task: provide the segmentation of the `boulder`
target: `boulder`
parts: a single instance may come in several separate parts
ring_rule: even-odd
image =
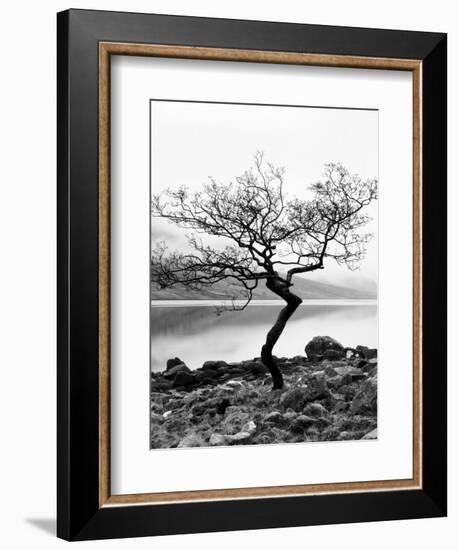
[[[264,417],[264,422],[269,423],[275,425],[280,425],[284,423],[285,421],[284,416],[278,411],[273,411],[269,413]]]
[[[340,387],[338,391],[343,396],[346,401],[351,401],[356,395],[358,391],[356,387],[355,388],[356,385],[349,384],[345,384]]]
[[[214,433],[210,436],[209,443],[212,446],[225,445],[226,443],[226,437],[220,434]]]
[[[292,433],[298,434],[302,433],[310,428],[315,426],[316,422],[315,419],[305,415],[299,415],[292,423],[290,428]]]
[[[229,380],[223,382],[220,378],[219,380],[219,384],[215,391],[215,396],[219,398],[225,397],[226,398],[231,398],[240,391],[240,388],[238,388],[232,385],[228,385]]]
[[[205,361],[202,366],[202,370],[216,370],[223,369],[229,366],[227,364],[225,361]]]
[[[350,412],[353,414],[358,414],[363,415],[368,414],[372,415],[377,413],[377,380],[375,377],[369,379],[362,384],[359,390],[355,395],[350,406]]]
[[[378,354],[376,347],[372,349],[366,346],[363,346],[359,345],[357,346],[356,347],[356,352],[363,358],[368,360],[371,359],[377,358],[377,354]]]
[[[337,371],[331,366],[329,365],[324,369],[324,373],[329,377],[333,377],[337,375]]]
[[[281,396],[280,401],[281,406],[285,409],[291,409],[297,412],[301,412],[307,403],[309,395],[306,386],[298,386],[287,391]]]
[[[333,350],[341,353],[340,358],[344,356],[344,348],[339,342],[332,338],[328,336],[317,336],[310,340],[305,347],[305,351],[309,359],[313,359],[317,357],[322,357],[326,351]]]
[[[300,413],[309,402],[327,398],[331,396],[330,390],[327,385],[325,376],[323,374],[319,374],[309,377],[305,386],[298,386],[287,391],[280,397],[280,404],[285,410],[290,409]]]
[[[371,431],[365,434],[362,438],[364,440],[376,440],[378,437],[378,432],[377,428],[376,428]]]
[[[372,359],[364,365],[361,369],[362,371],[371,375],[373,371],[377,369],[377,360]],[[375,360],[375,364],[374,362]]]
[[[346,359],[350,359],[354,358],[357,354],[356,349],[349,347],[345,347],[344,350],[345,357]]]
[[[236,409],[238,410],[228,413],[226,409],[226,415],[221,425],[222,431],[226,434],[232,435],[242,430],[242,428],[250,419],[250,414],[238,408]]]
[[[172,411],[179,409],[185,404],[185,400],[181,398],[177,397],[179,398],[173,398],[167,401],[167,408]]]
[[[239,362],[231,362],[227,364],[231,369],[243,368],[243,363]]]
[[[224,398],[222,399],[216,403],[216,412],[221,415],[224,415],[228,407],[230,407],[231,404],[229,400],[230,399]]]
[[[179,448],[186,448],[201,447],[205,446],[205,443],[201,436],[197,434],[193,433],[186,435],[182,440],[181,439],[177,446]]]
[[[244,387],[244,383],[238,380],[230,380],[224,384],[230,388],[239,389],[240,389]]]
[[[163,420],[163,415],[156,412],[152,411],[150,415],[151,421],[152,422],[161,423]]]
[[[166,370],[169,370],[174,367],[181,364],[184,364],[184,361],[177,357],[173,358],[171,358],[167,360],[166,366]]]
[[[307,362],[307,358],[303,356],[298,355],[291,358],[291,362],[292,362],[297,365],[305,365]]]
[[[228,398],[214,397],[215,398],[206,399],[200,402],[193,405],[191,411],[192,415],[196,417],[201,417],[207,413],[218,414],[223,415],[230,406],[230,402]]]
[[[342,399],[338,399],[335,404],[334,411],[336,413],[341,413],[347,411],[348,409],[349,404],[347,403],[343,400]]]
[[[165,372],[163,373],[163,377],[166,379],[174,379],[177,373],[182,372],[186,372],[190,373],[192,371],[183,363],[173,366]]]
[[[307,401],[314,401],[320,399],[326,398],[330,395],[330,391],[327,385],[325,376],[320,374],[313,376],[308,380],[307,385]]]
[[[173,382],[173,386],[174,388],[181,387],[187,387],[192,385],[198,380],[195,374],[190,373],[185,371],[181,371],[176,374]]]
[[[233,435],[228,435],[225,437],[226,441],[229,445],[234,445],[243,443],[247,442],[251,439],[252,435],[252,433],[246,432],[239,432]]]
[[[261,362],[254,362],[248,367],[253,374],[258,375],[267,374],[269,371],[267,367]]]
[[[366,378],[367,375],[360,369],[355,367],[347,366],[343,367],[335,367],[334,369],[340,377],[341,376],[347,376],[351,377],[351,381],[354,381]]]
[[[244,369],[238,368],[230,368],[229,374],[231,378],[241,377],[242,375],[246,374],[246,371]]]
[[[291,410],[289,410],[283,415],[284,421],[288,423],[293,421],[298,415],[297,413]]]
[[[315,418],[327,417],[329,414],[328,410],[320,403],[308,403],[304,409],[303,411],[304,415]]]
[[[346,356],[345,355],[343,351],[341,351],[333,349],[327,349],[322,355],[323,360],[324,360],[336,361],[341,359]]]
[[[356,347],[356,351],[359,356],[365,359],[366,357],[366,351],[370,350],[369,349],[367,346],[357,345]]]
[[[163,380],[159,380],[152,382],[150,388],[152,393],[153,392],[159,392],[173,388],[172,387],[172,383],[173,382],[162,379]]]
[[[251,434],[253,434],[256,430],[256,423],[252,420],[251,420],[247,422],[242,426],[242,432],[247,432]]]
[[[327,379],[327,381],[328,387],[334,390],[338,390],[341,386],[345,385],[352,381],[350,377],[350,379],[345,376],[341,376],[337,375],[335,376]]]
[[[202,370],[196,371],[195,373],[199,382],[203,382],[204,383],[214,379],[218,376],[216,371],[209,369],[208,369],[204,371]]]
[[[371,348],[373,349],[369,349],[369,352],[367,352],[366,358],[370,360],[373,359],[377,359],[378,357],[378,350],[375,348]]]
[[[267,445],[275,442],[275,433],[270,429],[267,430],[257,435],[256,439],[256,443],[259,444],[263,445]]]

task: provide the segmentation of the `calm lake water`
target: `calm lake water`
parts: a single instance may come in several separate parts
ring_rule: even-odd
[[[227,311],[218,316],[215,312],[215,305],[221,302],[181,302],[153,302],[151,310],[151,370],[156,371],[165,370],[167,358],[178,356],[192,369],[200,367],[205,360],[239,361],[258,357],[267,332],[271,327],[283,305],[273,301],[253,302],[243,311]],[[328,335],[338,340],[342,345],[354,347],[359,344],[377,348],[378,330],[376,300],[349,301],[311,300],[304,301],[289,321],[274,350],[275,355],[290,357],[304,354],[304,347],[311,338],[318,335]]]

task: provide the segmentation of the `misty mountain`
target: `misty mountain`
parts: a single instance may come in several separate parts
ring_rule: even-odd
[[[314,281],[297,275],[293,280],[294,284],[291,290],[297,294],[303,299],[377,299],[377,291],[376,286],[363,284],[359,287],[357,277],[354,286],[341,286],[323,282]],[[240,284],[232,279],[227,279],[198,291],[189,289],[181,285],[159,290],[153,282],[150,295],[152,300],[184,300],[188,299],[219,300],[244,299]],[[267,299],[277,299],[276,295],[266,288],[263,281],[253,293],[253,298],[258,300]]]

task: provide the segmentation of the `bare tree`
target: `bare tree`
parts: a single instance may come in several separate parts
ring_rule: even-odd
[[[272,354],[273,349],[288,321],[303,300],[292,292],[294,275],[323,269],[327,257],[354,270],[366,252],[365,245],[371,235],[360,231],[370,219],[362,210],[377,197],[377,179],[362,180],[359,176],[350,174],[342,164],[325,164],[324,180],[310,186],[308,199],[289,198],[284,190],[284,170],[264,161],[263,153],[254,154],[254,166],[230,183],[222,184],[211,178],[201,191],[191,194],[185,185],[152,198],[152,216],[166,219],[177,226],[191,231],[186,234],[191,253],[169,252],[164,242],[159,243],[152,252],[151,271],[152,279],[161,289],[180,284],[192,289],[199,289],[232,277],[243,291],[244,303],[240,306],[233,303],[230,309],[243,309],[252,301],[254,291],[262,280],[269,290],[287,302],[269,332],[261,351],[261,359],[271,373],[274,389],[283,388],[283,378]],[[202,234],[221,237],[222,247],[216,248],[201,238]]]

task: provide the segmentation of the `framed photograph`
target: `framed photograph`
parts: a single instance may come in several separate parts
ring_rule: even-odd
[[[78,10],[58,13],[58,537],[77,540],[445,516],[446,512],[446,38],[444,34]]]

